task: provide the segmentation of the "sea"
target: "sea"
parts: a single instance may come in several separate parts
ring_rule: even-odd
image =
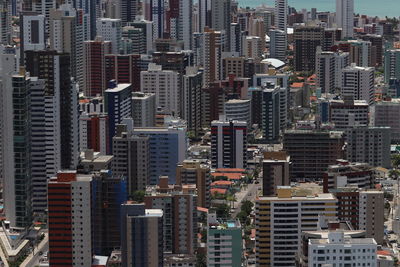
[[[387,16],[391,18],[394,17],[400,17],[400,0],[355,0],[355,13],[364,15],[373,16],[377,16],[383,18]],[[312,8],[317,8],[317,11],[335,11],[336,4],[336,0],[288,0],[288,4],[298,10],[305,8],[309,10]],[[274,0],[236,0],[241,7],[256,7],[264,4],[268,6],[274,6]]]

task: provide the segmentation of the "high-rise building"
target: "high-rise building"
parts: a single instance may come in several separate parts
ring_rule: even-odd
[[[102,37],[104,41],[110,41],[111,43],[111,53],[114,54],[118,54],[120,53],[121,45],[122,31],[121,20],[119,19],[104,18],[101,18],[97,19],[96,24],[97,36],[101,36]]]
[[[372,45],[370,41],[354,40],[350,40],[347,43],[351,46],[349,47],[350,59],[350,63],[354,63],[358,66],[365,67],[373,67],[372,60],[372,52],[376,52],[372,50]]]
[[[181,109],[181,115],[182,119],[186,120],[189,133],[192,132],[197,137],[202,129],[202,122],[201,120],[202,116],[201,112],[202,106],[202,99],[203,77],[203,72],[197,67],[187,67],[185,75],[183,75],[183,79]]]
[[[316,66],[315,61],[316,57],[317,47],[323,45],[324,37],[324,28],[316,26],[298,26],[294,28],[294,66],[296,71],[314,71]]]
[[[337,88],[341,88],[341,70],[349,65],[349,54],[347,53],[338,52],[322,51],[320,47],[316,50],[316,63],[315,61],[316,70],[315,71],[317,76],[316,79],[316,84],[317,88],[321,88],[321,93],[334,93]]]
[[[108,115],[108,126],[109,124],[108,132],[109,144],[112,144],[113,137],[115,136],[117,124],[121,124],[125,118],[130,118],[132,113],[131,84],[116,84],[114,81],[109,83],[109,89],[106,90],[104,94],[105,110]]]
[[[277,192],[277,196],[267,197],[261,197],[256,200],[256,258],[258,266],[281,266],[294,267],[296,255],[300,246],[301,240],[301,233],[304,231],[313,231],[317,230],[320,216],[328,218],[334,219],[336,215],[336,198],[331,194],[315,194],[306,196],[297,191],[292,191],[292,187],[278,187]]]
[[[109,170],[103,170],[94,175],[92,182],[94,185],[92,188],[92,195],[93,195],[91,203],[92,217],[92,235],[93,253],[97,255],[110,255],[114,249],[121,246],[121,206],[128,198],[126,181],[123,177],[112,175]]]
[[[84,33],[84,27],[82,18],[83,14],[83,10],[77,10],[70,4],[63,4],[57,9],[50,9],[49,26],[49,31],[50,49],[55,50],[60,53],[69,53],[71,57],[71,76],[75,78],[81,88],[84,86],[84,75],[83,71],[84,59],[83,49]]]
[[[388,83],[390,82],[390,79],[400,80],[400,49],[393,49],[389,50],[386,50],[384,54],[384,68],[385,82]]]
[[[212,168],[246,168],[247,164],[247,121],[236,121],[220,120],[211,122],[211,156]]]
[[[132,131],[125,125],[118,125],[117,133],[113,140],[113,153],[114,157],[112,165],[112,169],[113,175],[120,177],[126,177],[128,193],[131,194],[138,190],[144,191],[149,183],[150,177],[149,167],[150,161],[149,140],[149,136],[132,135]]]
[[[25,51],[29,51],[33,50],[36,51],[40,50],[44,50],[46,46],[45,27],[45,16],[37,13],[28,12],[21,15],[20,20],[21,18],[20,35],[20,62],[23,66],[25,57]]]
[[[349,186],[345,187],[340,187],[331,190],[336,196],[338,205],[337,210],[337,217],[339,221],[348,221],[352,226],[355,229],[365,230],[367,238],[368,236],[376,239],[377,243],[382,244],[384,235],[384,202],[383,191],[379,191],[372,189],[361,189],[356,186]]]
[[[164,233],[164,252],[172,252],[172,254],[194,254],[197,242],[196,238],[198,229],[197,228],[197,195],[194,187],[192,192],[190,187],[183,186],[182,188],[171,185],[168,184],[168,177],[160,177],[159,184],[156,188],[148,188],[147,194],[144,198],[145,208],[159,209],[163,210],[163,217],[164,221],[163,225]]]
[[[359,126],[351,128],[346,131],[346,138],[347,146],[346,151],[347,159],[351,162],[364,162],[376,167],[380,166],[386,168],[390,168],[391,164],[390,155],[391,133],[390,127]]]
[[[10,43],[11,39],[11,14],[9,9],[10,9],[9,1],[3,1],[0,5],[0,43],[5,45]]]
[[[79,120],[79,135],[80,151],[84,151],[91,148],[95,152],[100,152],[100,154],[105,155],[110,154],[110,147],[108,135],[108,131],[109,127],[108,122],[108,115],[104,113],[91,113],[81,112]]]
[[[371,66],[373,67],[382,66],[383,60],[383,53],[384,55],[383,46],[384,43],[382,35],[372,34],[368,34],[360,36],[361,39],[365,41],[369,41],[371,44]]]
[[[352,38],[354,34],[354,0],[336,0],[336,22],[338,27],[342,28],[342,37],[343,39],[348,38]]]
[[[56,130],[55,134],[59,133],[60,137],[54,136],[54,145],[60,145],[60,148],[53,150],[60,152],[61,164],[61,169],[76,169],[79,158],[79,114],[78,91],[78,86],[74,79],[71,79],[70,55],[66,53],[59,53],[55,51],[26,51],[26,69],[32,77],[36,77],[45,80],[45,94],[47,98],[44,102],[51,101],[57,101],[54,103],[46,103],[49,109],[49,113],[45,113],[48,125],[54,128],[53,124],[59,125],[60,128]]]
[[[264,140],[268,142],[274,142],[278,141],[280,130],[280,115],[281,117],[280,110],[280,88],[274,86],[274,88],[263,89],[262,94],[261,110],[262,112],[262,124],[261,124],[263,135]]]
[[[384,101],[376,102],[370,109],[371,125],[377,127],[391,127],[391,143],[398,143],[400,140],[400,122],[398,119],[400,116],[400,103],[397,99],[393,99],[390,101]]]
[[[145,20],[154,22],[153,23],[153,38],[154,40],[158,39],[162,39],[164,35],[164,31],[165,27],[164,28],[165,20],[165,2],[162,0],[144,0],[143,5],[143,11]]]
[[[375,88],[374,89],[375,73],[374,75],[375,69],[372,67],[357,67],[354,63],[350,66],[342,69],[342,83],[341,92],[343,96],[355,100],[364,100],[371,104],[374,102],[374,98]]]
[[[219,221],[216,217],[216,213],[212,214],[209,214],[207,220],[207,245],[209,249],[207,251],[207,266],[216,267],[225,264],[229,266],[236,267],[240,267],[242,264],[242,259],[243,255],[242,248],[242,231],[240,222],[238,220],[226,221]]]
[[[143,30],[144,29],[133,27],[135,26],[126,26],[122,28],[122,32],[121,47],[119,51],[119,53],[124,54],[134,54],[138,55],[145,54],[147,53],[146,49],[146,45],[145,34]]]
[[[230,47],[230,36],[231,32],[230,30],[232,19],[232,13],[231,15],[232,8],[232,4],[231,0],[211,0],[211,28],[215,30],[216,31],[224,31],[227,37],[226,40],[226,45],[223,50],[224,51],[229,51]]]
[[[224,46],[226,45],[225,40],[225,32],[212,30],[206,27],[203,34],[202,53],[203,57],[202,59],[204,70],[204,81],[203,83],[205,88],[208,88],[212,82],[222,79],[221,64],[222,53],[224,50]]]
[[[181,162],[186,158],[187,145],[186,128],[184,127],[154,127],[152,128],[134,128],[133,134],[149,136],[150,140],[150,146],[149,150],[150,154],[150,164],[149,168],[150,174],[150,184],[154,185],[158,184],[158,180],[160,176],[164,175],[169,177],[169,184],[176,184],[176,165]]]
[[[199,0],[198,3],[198,19],[197,23],[196,32],[202,33],[203,32],[205,27],[211,27],[211,0]]]
[[[167,70],[163,70],[161,66],[151,63],[149,66],[147,71],[142,71],[140,75],[141,80],[141,91],[144,93],[150,93],[155,94],[156,98],[156,106],[162,108],[164,112],[170,113],[174,115],[180,115],[181,95],[178,93],[181,91],[180,84],[180,77],[178,72]]]
[[[256,36],[247,36],[244,41],[243,50],[243,55],[248,58],[252,58],[257,60],[261,60],[263,52],[265,45],[260,37]]]
[[[31,184],[31,143],[31,112],[30,108],[31,102],[30,96],[31,84],[31,79],[22,69],[18,75],[13,72],[12,68],[3,66],[8,70],[3,70],[0,92],[0,97],[2,108],[1,118],[2,130],[1,134],[2,142],[2,161],[4,212],[11,227],[29,227],[32,222],[31,195],[32,191]]]
[[[139,16],[139,11],[141,2],[138,0],[120,0],[118,1],[117,12],[117,16],[121,21],[122,25],[125,25],[136,20],[137,16],[138,14]]]
[[[275,0],[275,25],[279,31],[280,29],[286,33],[287,31],[287,23],[288,9],[288,5],[287,0]]]
[[[353,238],[346,236],[344,232],[336,231],[338,232],[329,232],[327,238],[315,239],[310,239],[308,246],[308,266],[317,266],[325,263],[329,258],[329,262],[336,265],[345,265],[349,262],[357,261],[360,265],[371,266],[375,266],[377,261],[377,242],[372,238]]]
[[[64,171],[57,173],[56,177],[51,178],[48,184],[48,203],[49,247],[49,264],[52,266],[66,265],[91,266],[92,256],[92,227],[91,204],[93,181],[92,175],[87,175],[77,174],[76,171]],[[59,206],[63,207],[61,213]]]
[[[140,72],[144,69],[141,63],[141,56],[136,54],[130,54],[118,55],[110,54],[105,56],[105,68],[104,83],[107,84],[110,80],[114,80],[118,83],[128,83],[132,85],[132,91],[136,92],[140,91]]]
[[[352,186],[359,188],[367,189],[374,188],[375,183],[374,174],[374,169],[366,163],[354,163],[343,160],[338,160],[337,164],[329,166],[327,170],[324,174],[323,183],[324,191],[326,193],[341,187]]]
[[[103,95],[104,91],[107,86],[105,79],[105,71],[106,67],[105,62],[105,55],[111,53],[111,42],[105,41],[100,37],[96,37],[96,39],[92,41],[85,41],[84,44],[84,91],[86,96],[92,96]]]
[[[270,58],[275,58],[284,61],[286,60],[287,40],[286,32],[282,30],[275,29],[271,29],[269,32],[270,42]]]
[[[290,155],[292,164],[291,171],[291,178],[304,178],[321,179],[328,166],[334,164],[337,159],[343,158],[343,151],[344,141],[342,132],[335,131],[313,130],[288,130],[284,132],[283,141],[283,149]]]
[[[224,103],[224,114],[227,120],[244,121],[247,123],[247,126],[249,130],[251,127],[251,101],[247,99],[231,99]]]
[[[151,267],[154,266],[163,266],[163,239],[164,235],[163,222],[164,215],[162,210],[158,209],[145,209],[144,204],[138,204],[127,202],[121,206],[121,245],[122,267],[137,266]]]
[[[156,98],[154,94],[148,93],[136,92],[132,94],[132,118],[134,123],[134,127],[155,127],[156,107]]]
[[[59,121],[60,111],[59,113],[60,105],[59,101],[60,93],[57,89],[51,94],[51,89],[46,86],[46,80],[33,77],[31,79],[31,108],[30,110],[32,119],[31,122],[31,129],[32,135],[31,139],[32,173],[31,171],[32,182],[31,186],[32,190],[32,209],[34,213],[44,213],[47,208],[47,180],[56,175],[57,171],[61,169],[61,129]],[[44,131],[52,134],[48,136],[42,134]]]
[[[154,43],[153,34],[153,23],[152,21],[144,20],[137,20],[128,24],[138,29],[141,29],[145,42],[145,46],[146,52],[147,54],[151,53],[154,49],[153,47]]]
[[[197,206],[207,208],[210,206],[210,187],[211,183],[210,168],[207,164],[203,164],[201,161],[194,159],[186,159],[181,163],[177,165],[177,172],[176,183],[178,185],[186,185],[195,184],[196,186],[198,199],[197,200]]]
[[[369,107],[368,103],[364,100],[350,100],[344,99],[346,100],[329,100],[329,122],[333,123],[335,129],[340,130],[344,130],[350,128],[354,126],[367,125],[369,124]]]
[[[263,191],[262,196],[272,196],[276,195],[278,186],[290,186],[290,172],[289,174],[290,157],[287,153],[283,151],[277,152],[264,152],[264,158],[262,162],[263,180]]]
[[[167,13],[168,21],[166,26],[169,33],[171,39],[182,41],[185,50],[190,50],[192,46],[192,20],[193,0],[169,0],[169,10]]]

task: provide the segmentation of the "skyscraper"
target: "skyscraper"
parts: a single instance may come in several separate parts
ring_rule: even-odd
[[[287,31],[287,23],[288,9],[288,5],[287,0],[275,0],[275,25],[279,31],[280,29],[286,33]]]
[[[163,211],[159,209],[145,209],[144,204],[136,204],[129,202],[121,205],[121,243],[122,267],[138,266],[148,267],[159,266],[163,266],[163,239],[164,235],[163,224]]]
[[[2,82],[0,90],[1,104],[3,106],[1,115],[2,129],[2,147],[3,173],[4,211],[7,219],[10,223],[10,227],[29,227],[32,222],[31,197],[31,142],[31,117],[30,104],[31,106],[30,93],[31,81],[29,76],[24,73],[26,72],[22,69],[19,74],[13,74],[13,72],[3,73]]]
[[[232,121],[220,120],[211,122],[211,160],[213,168],[246,168],[247,164],[247,121]]]
[[[337,26],[342,28],[342,38],[352,38],[354,33],[354,0],[336,0],[336,18]]]
[[[153,37],[154,41],[156,39],[163,38],[164,34],[165,15],[165,11],[164,2],[166,1],[160,0],[144,0],[143,5],[144,16],[145,20],[152,21],[153,23]]]
[[[103,95],[104,91],[106,88],[107,84],[105,80],[105,55],[111,53],[111,42],[105,41],[100,37],[96,37],[96,39],[92,41],[84,41],[84,73],[85,77],[84,82],[84,91],[86,96],[90,96]]]
[[[84,31],[84,27],[82,19],[83,15],[83,10],[77,10],[70,4],[62,4],[59,8],[50,10],[49,27],[49,31],[50,49],[62,53],[69,53],[71,57],[71,76],[75,78],[81,88],[84,86],[84,79],[83,66],[84,62],[83,51]]]
[[[183,41],[184,49],[186,50],[190,50],[192,46],[192,18],[193,0],[169,0],[169,7],[167,27],[169,32],[170,38],[181,41]]]
[[[342,83],[341,91],[343,96],[348,97],[354,100],[365,100],[370,104],[374,103],[375,91],[374,83],[375,79],[374,67],[359,67],[353,64],[347,67],[342,70],[342,75],[341,79]]]
[[[226,44],[223,51],[229,51],[230,49],[230,40],[231,30],[230,30],[232,19],[232,13],[231,15],[232,8],[232,4],[231,0],[211,0],[211,28],[216,31],[224,31],[224,32],[226,36]]]
[[[77,174],[76,171],[64,171],[59,173],[48,182],[48,207],[49,239],[49,263],[53,266],[66,265],[91,266],[92,256],[92,226],[91,207],[93,180],[92,175],[85,175]],[[60,204],[62,208],[62,212],[60,212]]]
[[[104,41],[110,41],[111,43],[111,53],[114,54],[119,54],[121,47],[122,30],[121,23],[121,19],[100,18],[96,20],[96,24],[97,36],[101,36],[102,37]]]
[[[60,142],[55,141],[54,144],[60,144],[58,152],[61,156],[61,169],[75,169],[78,163],[79,155],[79,121],[78,88],[76,82],[71,78],[70,65],[70,55],[66,53],[59,53],[55,51],[27,51],[26,56],[26,69],[30,72],[31,76],[45,80],[46,90],[45,94],[49,97],[52,96],[57,100],[54,113],[54,118],[49,118],[49,126],[53,123],[59,123]]]

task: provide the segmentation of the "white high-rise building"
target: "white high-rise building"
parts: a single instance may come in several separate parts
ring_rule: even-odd
[[[113,54],[119,54],[121,47],[122,30],[121,25],[121,20],[119,19],[101,18],[97,20],[96,24],[97,36],[103,37],[103,40],[112,42],[111,43],[111,50]]]
[[[50,49],[62,53],[69,53],[71,57],[71,74],[79,84],[82,89],[84,85],[83,58],[84,23],[81,20],[82,10],[77,10],[70,4],[62,4],[57,10],[55,9],[50,10],[49,27],[49,31]]]
[[[286,60],[286,51],[287,45],[286,40],[287,36],[286,35],[286,31],[273,29],[269,31],[270,43],[270,58],[275,58],[284,61]]]
[[[175,115],[179,115],[180,109],[180,80],[179,73],[174,71],[166,70],[162,70],[162,66],[151,63],[148,67],[148,71],[141,71],[141,91],[145,93],[150,93],[155,94],[156,98],[156,106],[161,107],[164,111],[168,113],[172,113]]]
[[[377,242],[372,238],[353,238],[346,236],[343,231],[333,231],[328,233],[327,238],[315,239],[309,239],[308,244],[308,266],[320,266],[324,265],[328,262],[334,266],[350,266],[352,262],[356,262],[361,266],[376,266],[377,258]]]
[[[243,53],[247,58],[260,59],[262,58],[263,50],[263,43],[266,43],[262,41],[260,37],[256,36],[247,36],[244,42]]]
[[[296,189],[289,186],[282,186],[277,188],[277,196],[265,197],[259,197],[256,202],[256,227],[257,231],[256,238],[256,255],[258,266],[279,266],[292,267],[296,266],[295,262],[296,256],[301,246],[302,231],[314,231],[318,230],[320,219],[335,219],[337,213],[336,208],[337,204],[337,200],[331,193],[321,194],[311,194],[312,189],[308,193],[305,187]]]
[[[249,100],[236,99],[232,99],[226,102],[225,103],[224,108],[224,112],[227,119],[230,120],[243,121],[247,122],[248,127],[250,128],[251,126],[251,101]]]
[[[316,86],[320,88],[322,93],[333,93],[336,88],[341,88],[341,70],[349,65],[349,53],[338,52],[322,51],[320,47],[318,47],[316,55],[316,76]]]
[[[355,100],[366,100],[371,105],[374,101],[374,77],[375,79],[374,73],[375,69],[372,67],[359,67],[354,64],[347,67],[342,70],[342,83],[341,92],[343,96],[351,98]]]
[[[21,58],[23,64],[24,55],[25,51],[29,51],[33,50],[35,51],[40,50],[44,50],[46,46],[45,31],[46,30],[45,25],[45,15],[25,15],[25,14],[21,16],[21,25],[20,29],[21,33],[20,34],[21,38],[20,42],[21,42],[20,50]]]
[[[342,38],[352,38],[354,33],[354,0],[336,0],[336,18],[337,26],[341,28],[342,28]]]
[[[155,94],[148,93],[134,92],[132,96],[132,118],[134,122],[134,127],[154,127],[155,125],[156,102]]]
[[[288,9],[288,5],[287,0],[275,0],[275,27],[276,25],[277,29],[282,30],[285,32],[287,31],[287,23]]]

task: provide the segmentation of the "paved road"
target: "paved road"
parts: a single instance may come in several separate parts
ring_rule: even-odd
[[[260,187],[261,189],[261,183],[259,184],[254,184],[254,183],[248,185],[247,189],[244,190],[236,194],[237,200],[235,208],[235,210],[231,215],[234,219],[236,216],[240,211],[242,205],[242,201],[250,200],[251,201],[254,203],[255,199],[257,196],[257,192]]]
[[[48,235],[46,234],[45,238],[44,238],[38,246],[39,247],[35,247],[34,254],[30,254],[24,261],[20,266],[21,267],[33,267],[37,265],[39,265],[39,260],[42,258],[43,254],[43,253],[48,252],[49,247],[48,246]]]

